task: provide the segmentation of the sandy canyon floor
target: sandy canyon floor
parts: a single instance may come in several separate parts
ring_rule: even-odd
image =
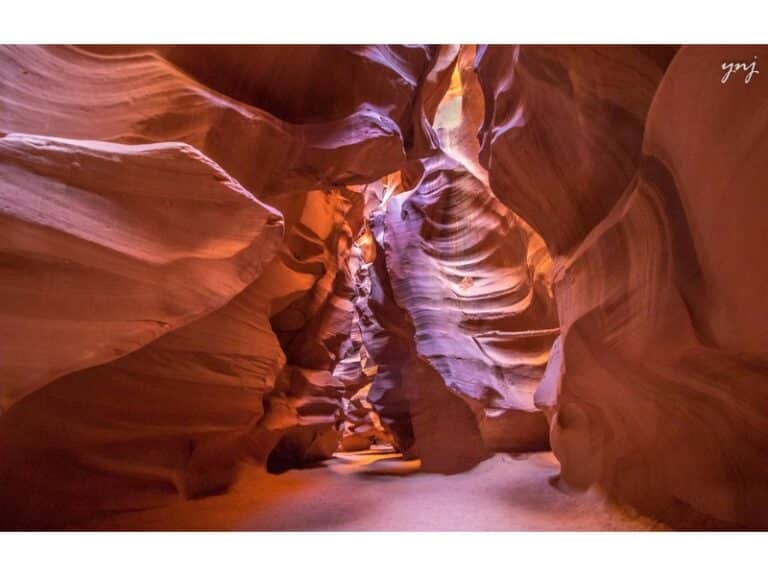
[[[239,481],[229,493],[197,500],[183,501],[169,507],[113,515],[77,528],[104,530],[245,530],[262,531],[471,530],[660,530],[665,526],[608,503],[597,493],[569,494],[558,489],[549,481],[558,474],[558,464],[550,452],[514,457],[500,454],[465,473],[450,475],[418,473],[418,462],[406,462],[391,451],[373,449],[365,452],[341,453],[313,468],[289,471],[278,475],[269,475],[254,467],[245,468]]]

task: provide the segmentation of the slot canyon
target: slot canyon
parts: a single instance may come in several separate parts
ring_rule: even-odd
[[[768,530],[768,303],[759,304],[768,289],[768,77],[723,76],[722,62],[768,61],[767,46],[327,45],[0,46],[0,529],[18,530]]]

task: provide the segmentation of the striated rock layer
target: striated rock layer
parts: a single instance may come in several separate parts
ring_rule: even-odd
[[[536,398],[550,415],[552,444],[566,483],[583,488],[596,483],[616,498],[677,525],[768,527],[768,411],[768,340],[766,332],[768,310],[760,297],[768,282],[761,252],[766,243],[765,166],[768,161],[766,83],[745,83],[742,76],[721,84],[721,62],[768,58],[765,47],[684,47],[668,62],[674,51],[647,47],[488,47],[478,53],[477,70],[487,100],[482,153],[495,193],[540,232],[554,256],[554,286],[562,330]]]

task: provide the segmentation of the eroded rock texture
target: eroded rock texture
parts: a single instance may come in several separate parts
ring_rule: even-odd
[[[368,397],[371,385],[369,384],[353,395],[344,405],[345,419],[342,434],[341,446],[343,450],[350,451],[366,450],[375,445],[387,446],[391,444],[393,440],[382,424]]]
[[[583,488],[596,482],[619,500],[678,525],[768,526],[768,416],[766,306],[760,296],[768,284],[762,251],[766,243],[767,200],[763,191],[768,150],[765,132],[768,116],[766,82],[745,84],[743,75],[722,85],[722,62],[768,58],[765,47],[684,47],[670,60],[673,50],[623,47],[489,47],[481,50],[476,62],[486,101],[482,155],[495,193],[540,232],[554,256],[554,286],[562,331],[536,399],[551,415],[551,440],[566,482]]]
[[[240,71],[230,69],[226,52],[210,47],[114,49],[106,56],[71,47],[3,47],[0,56],[0,115],[2,188],[3,307],[0,316],[3,409],[0,438],[3,524],[53,527],[101,511],[158,505],[175,492],[191,498],[227,488],[243,458],[289,460],[295,465],[329,456],[340,441],[344,386],[331,375],[350,330],[353,312],[347,254],[362,217],[361,197],[344,186],[372,181],[431,151],[434,141],[419,80],[431,74],[441,78],[437,48],[297,47],[277,53],[273,47],[249,47],[237,59],[274,80],[269,86],[255,75],[246,95]],[[276,80],[303,77],[290,72],[305,66],[310,52],[312,70],[335,69],[341,74],[318,87],[316,76],[297,93]],[[210,87],[195,63],[202,60],[224,71]],[[279,107],[265,95],[276,88],[282,96]],[[294,107],[311,102],[304,112]]]
[[[342,425],[341,449],[348,451],[368,450],[373,444],[391,445],[393,440],[390,434],[386,431],[368,398],[369,391],[378,369],[363,344],[359,315],[353,310],[353,319],[349,337],[342,345],[340,352],[341,359],[335,367],[333,374],[344,387],[343,400],[344,421]],[[356,275],[363,260],[363,253],[358,242],[352,247],[352,252],[348,261],[350,273]]]
[[[477,83],[467,68],[471,60],[462,50],[447,94],[436,112],[435,122],[442,149],[421,162],[415,172],[421,175],[414,188],[398,194],[388,190],[370,216],[370,241],[376,245],[375,260],[368,268],[359,304],[366,344],[379,368],[368,397],[393,433],[400,449],[421,459],[424,470],[451,472],[463,471],[497,451],[529,451],[548,447],[548,428],[543,414],[534,406],[533,395],[547,361],[549,350],[559,330],[549,282],[549,259],[538,236],[495,197],[485,183],[485,173],[473,158],[470,132],[480,123]],[[471,85],[465,97],[464,84]]]
[[[296,423],[288,430],[270,456],[272,469],[281,469],[313,462],[330,457],[340,443],[343,415],[343,396],[347,386],[332,374],[343,355],[342,347],[352,330],[353,314],[352,296],[353,290],[351,273],[348,267],[348,256],[352,242],[352,227],[359,228],[362,220],[362,198],[350,190],[334,190],[327,193],[311,193],[299,220],[286,244],[286,261],[298,260],[289,273],[303,275],[309,282],[310,289],[304,292],[293,289],[290,303],[283,301],[281,308],[274,307],[271,322],[280,339],[290,365],[283,375],[285,379],[275,392],[286,397],[296,413]]]
[[[545,367],[549,349],[557,331],[557,321],[546,283],[539,283],[528,259],[529,238],[516,219],[468,170],[444,154],[425,161],[424,176],[415,190],[392,197],[371,222],[372,234],[377,239],[376,262],[369,271],[370,293],[363,312],[372,342],[367,345],[380,368],[370,394],[381,416],[401,420],[394,430],[401,447],[420,457],[425,469],[455,472],[469,467],[496,451],[523,451],[547,447],[546,419],[533,405],[533,393]],[[390,342],[376,343],[380,332]]]

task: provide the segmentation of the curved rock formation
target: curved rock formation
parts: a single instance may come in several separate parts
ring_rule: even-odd
[[[206,86],[243,103],[265,110],[288,122],[300,125],[337,122],[363,111],[379,121],[393,122],[409,158],[420,158],[435,151],[437,143],[431,124],[436,110],[448,85],[459,46],[388,45],[158,45],[154,46],[82,46],[83,50],[96,54],[138,56],[148,51],[162,56]],[[351,154],[347,161],[365,171],[372,164],[381,164],[382,159],[366,156],[353,159]],[[372,128],[360,125],[357,131],[346,130],[346,138],[372,136]],[[342,182],[363,184],[373,181],[364,171]],[[326,142],[331,142],[327,129],[319,131],[326,135]]]
[[[15,134],[0,138],[0,228],[5,263],[0,291],[0,381],[0,408],[6,410],[17,400],[62,375],[120,357],[216,309],[255,279],[276,251],[282,232],[282,215],[256,199],[220,167],[190,146],[177,143],[135,146]]]
[[[261,199],[277,194],[348,183],[366,183],[397,169],[404,160],[407,147],[402,130],[411,126],[402,119],[398,125],[384,109],[377,109],[360,100],[342,116],[332,106],[314,123],[291,124],[270,112],[233,99],[196,82],[153,52],[100,56],[69,47],[6,46],[0,48],[0,132],[23,132],[61,137],[131,143],[182,141],[196,148],[220,164],[250,192]],[[403,102],[416,98],[414,86],[405,87],[393,82],[390,87]],[[382,97],[396,97],[383,90]]]
[[[528,236],[514,216],[464,167],[443,154],[425,162],[424,177],[413,191],[393,196],[371,224],[374,237],[378,239],[377,259],[383,259],[386,270],[380,277],[376,266],[372,278],[388,283],[380,301],[373,289],[363,315],[370,310],[385,331],[388,319],[400,317],[398,331],[390,336],[408,349],[409,364],[392,375],[392,364],[402,364],[403,352],[399,346],[367,344],[380,369],[369,395],[386,423],[390,417],[410,420],[393,429],[400,446],[407,446],[410,453],[419,455],[425,469],[456,472],[471,466],[496,451],[522,451],[547,447],[546,420],[533,404],[533,392],[541,376],[558,326],[547,284],[539,282],[528,261]],[[397,400],[387,398],[396,393]],[[403,427],[405,435],[396,432]]]
[[[394,435],[398,446],[408,454],[421,457],[423,469],[454,473],[468,468],[497,451],[526,451],[548,447],[547,421],[534,405],[533,394],[546,366],[548,352],[557,333],[557,320],[549,282],[549,261],[540,239],[493,195],[484,183],[484,170],[473,161],[471,129],[480,121],[477,84],[467,69],[473,52],[461,50],[448,92],[436,112],[435,125],[444,150],[421,162],[420,178],[412,191],[381,195],[381,207],[374,209],[369,223],[376,248],[374,264],[368,266],[366,284],[358,301],[366,342],[379,370],[368,397]],[[463,83],[474,87],[464,100]]]
[[[768,283],[759,253],[766,240],[763,218],[768,207],[761,190],[768,153],[765,137],[766,83],[719,82],[722,60],[751,61],[755,54],[767,58],[765,48],[682,47],[664,72],[669,55],[661,50],[608,47],[593,49],[530,47],[481,50],[477,65],[487,104],[483,154],[495,193],[539,230],[555,257],[554,285],[562,331],[537,397],[551,415],[551,441],[567,483],[583,488],[597,482],[616,498],[679,526],[768,526],[765,455],[768,451],[766,309],[758,296]]]
[[[613,207],[634,175],[641,153],[644,120],[652,98],[673,50],[653,47],[607,46],[590,47],[548,46],[487,46],[478,49],[477,72],[485,97],[484,123],[481,130],[481,160],[490,171],[490,184],[496,195],[539,232],[553,253],[561,254],[574,248]],[[514,160],[507,154],[493,154],[495,150],[515,148]],[[524,191],[536,189],[541,201],[532,200]]]
[[[267,111],[227,96],[226,73],[218,92],[194,80],[162,58],[163,50],[120,50],[104,56],[73,48],[26,46],[0,49],[0,130],[2,142],[4,252],[8,264],[6,308],[0,318],[3,341],[2,385],[6,411],[0,420],[3,525],[56,526],[100,511],[157,505],[175,492],[191,497],[227,488],[241,459],[279,459],[288,446],[295,464],[329,456],[341,435],[343,387],[331,375],[352,320],[350,274],[345,265],[353,227],[359,227],[363,211],[359,195],[343,185],[373,181],[431,148],[432,131],[425,119],[419,79],[435,67],[437,48],[349,50],[364,68],[379,60],[391,76],[375,89],[381,102],[398,102],[396,108],[366,103],[365,75],[334,86],[337,94],[356,94],[341,113],[330,99],[316,104],[312,123],[277,108]],[[346,47],[322,52],[331,59]]]

